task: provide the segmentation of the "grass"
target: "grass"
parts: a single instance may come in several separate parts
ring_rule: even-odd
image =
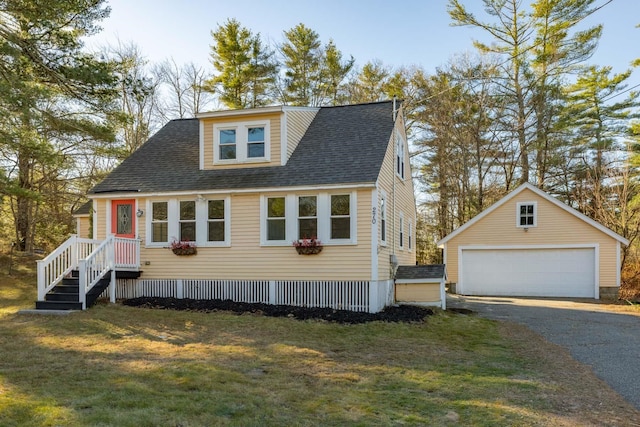
[[[62,317],[18,314],[20,308],[32,308],[35,297],[35,276],[24,262],[9,276],[0,262],[0,426],[152,426],[401,425],[459,425],[484,426],[507,425],[634,425],[640,414],[585,368],[559,349],[523,328],[468,316],[441,313],[420,324],[389,324],[377,322],[359,325],[341,325],[322,322],[219,313],[172,312],[103,304],[84,312]]]

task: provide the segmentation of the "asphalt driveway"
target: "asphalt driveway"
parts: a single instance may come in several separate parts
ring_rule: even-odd
[[[606,305],[600,304],[596,300],[575,301],[498,297],[473,297],[450,295],[447,302],[448,308],[467,308],[486,318],[515,322],[524,325],[549,341],[566,348],[576,360],[592,367],[595,373],[628,401],[640,409],[640,316],[613,312],[607,309]]]

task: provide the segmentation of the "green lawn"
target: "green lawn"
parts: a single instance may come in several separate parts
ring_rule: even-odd
[[[377,322],[360,325],[341,325],[323,322],[220,313],[208,314],[132,308],[104,303],[85,312],[62,317],[16,314],[19,309],[32,307],[35,299],[35,277],[30,269],[22,267],[9,276],[0,262],[0,426],[198,426],[231,425],[243,426],[324,425],[485,425],[633,425],[640,415],[582,366],[570,359],[566,353],[516,325],[504,325],[470,316],[440,313],[421,324],[389,324]]]

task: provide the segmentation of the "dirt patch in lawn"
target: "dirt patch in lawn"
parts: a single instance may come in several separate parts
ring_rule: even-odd
[[[148,297],[142,297],[124,300],[122,305],[147,308],[181,310],[206,312],[227,311],[239,314],[249,313],[274,317],[287,317],[301,320],[314,319],[347,324],[355,324],[375,321],[394,322],[423,322],[426,317],[434,314],[433,310],[428,308],[406,305],[386,307],[382,312],[376,313],[358,312],[343,310],[337,310],[329,308],[312,308],[281,305],[274,305],[258,303],[242,303],[229,300],[204,300]]]

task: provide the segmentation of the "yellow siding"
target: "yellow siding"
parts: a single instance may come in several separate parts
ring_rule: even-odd
[[[275,247],[260,246],[260,194],[231,195],[231,247],[199,247],[196,256],[176,256],[168,248],[145,248],[145,220],[139,222],[139,235],[142,240],[141,259],[143,273],[142,278],[169,279],[173,278],[194,279],[252,279],[275,280],[369,280],[371,276],[370,215],[371,189],[357,191],[358,208],[357,245],[326,246],[319,255],[299,256],[293,246]],[[139,199],[139,206],[146,206],[146,200]]]
[[[387,246],[379,246],[378,257],[378,276],[379,280],[391,279],[393,275],[389,259],[395,248],[395,254],[398,260],[398,265],[416,265],[415,239],[416,207],[409,160],[409,154],[403,123],[399,115],[395,128],[400,131],[404,138],[405,144],[405,177],[403,181],[395,172],[395,136],[391,136],[378,180],[378,188],[386,193],[387,199]],[[404,214],[404,249],[399,248],[400,212]],[[412,249],[408,250],[408,239],[409,233],[408,229],[410,222],[412,227]],[[378,234],[381,228],[378,224]],[[381,197],[380,190],[377,197]]]
[[[449,241],[445,244],[447,271],[449,281],[454,283],[458,282],[458,247],[470,245],[550,245],[591,244],[595,243],[599,245],[599,287],[616,287],[617,267],[616,248],[618,244],[616,240],[576,217],[570,214],[529,190],[525,190]],[[518,202],[537,202],[537,226],[528,228],[526,233],[523,228],[516,227],[516,210]]]
[[[287,160],[290,158],[293,152],[304,135],[306,131],[317,114],[318,110],[291,110],[286,112],[287,134]]]
[[[106,216],[108,201],[106,200],[97,199],[93,201],[96,210],[96,214],[98,219],[97,224],[97,235],[93,238],[102,240],[106,239],[106,220],[107,216]]]
[[[89,216],[87,215],[85,216],[78,216],[77,219],[77,228],[76,233],[78,237],[85,238],[89,238],[90,234],[90,225]]]
[[[398,302],[440,302],[440,283],[422,283],[420,284],[396,284],[395,286],[396,292],[395,297]]]
[[[224,118],[206,118],[200,119],[203,124],[204,132],[204,169],[227,169],[246,168],[268,166],[279,166],[281,163],[281,113],[270,113],[268,114],[257,114],[242,116],[236,116]],[[258,120],[269,120],[270,132],[270,162],[264,162],[242,163],[222,165],[214,165],[213,138],[213,127],[217,124],[228,124],[251,121],[256,121]]]

